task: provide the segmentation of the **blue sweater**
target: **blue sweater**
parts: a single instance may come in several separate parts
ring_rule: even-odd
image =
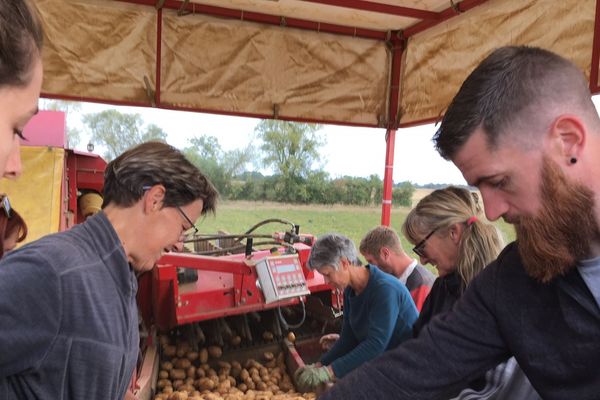
[[[47,236],[8,254],[0,263],[0,399],[94,399],[123,399],[136,364],[139,346],[138,318],[136,301],[137,281],[129,265],[119,238],[103,212],[65,232]]]
[[[364,290],[358,296],[350,286],[344,290],[344,312],[342,329],[339,340],[335,344],[321,359],[321,363],[325,365],[331,365],[336,377],[340,378],[362,364],[376,357],[389,349],[394,348],[412,336],[412,327],[418,316],[416,307],[405,285],[392,276],[383,272],[373,265],[366,265],[370,272],[369,280]]]

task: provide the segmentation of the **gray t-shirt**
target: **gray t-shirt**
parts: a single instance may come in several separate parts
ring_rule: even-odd
[[[580,265],[578,266],[578,270],[580,274],[587,286],[590,291],[593,295],[598,306],[600,309],[600,256],[592,259],[580,261]]]
[[[65,232],[47,236],[8,254],[0,263],[0,399],[99,399],[123,399],[136,364],[139,350],[139,335],[136,299],[137,281],[129,265],[119,238],[103,212]]]

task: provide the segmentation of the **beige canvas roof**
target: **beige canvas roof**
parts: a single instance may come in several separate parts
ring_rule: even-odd
[[[590,86],[597,92],[598,53],[593,53],[596,0],[466,0],[460,1],[438,0],[182,0],[35,0],[46,30],[43,95],[47,97],[180,109],[248,116],[395,128],[433,120],[441,115],[463,80],[479,61],[495,47],[511,44],[529,44],[550,49],[574,61],[595,82]]]

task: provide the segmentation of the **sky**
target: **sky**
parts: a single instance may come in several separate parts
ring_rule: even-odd
[[[81,116],[88,113],[97,113],[111,108],[123,113],[139,113],[146,124],[154,123],[167,133],[167,142],[179,148],[186,147],[189,138],[202,135],[215,136],[224,150],[231,150],[244,147],[249,143],[256,143],[254,129],[260,120],[251,118],[147,108],[141,107],[127,107],[88,103],[81,103],[81,110],[68,116],[67,125],[77,127],[82,130]],[[320,132],[327,142],[320,150],[323,168],[333,178],[343,176],[367,177],[374,174],[383,179],[385,167],[385,129],[352,127],[332,125],[324,125]],[[431,183],[465,184],[463,177],[453,164],[442,159],[434,149],[431,139],[435,131],[433,124],[398,130],[396,136],[393,182],[409,181],[419,185]],[[83,132],[82,139],[77,148],[84,151],[89,140],[89,135]],[[102,150],[96,144],[96,152],[101,154]]]

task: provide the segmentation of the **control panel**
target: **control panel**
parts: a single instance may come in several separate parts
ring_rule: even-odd
[[[302,296],[310,294],[301,266],[298,255],[285,255],[283,256],[272,256],[266,257],[259,261],[255,266],[258,276],[258,285],[263,292],[266,304],[290,298]]]

